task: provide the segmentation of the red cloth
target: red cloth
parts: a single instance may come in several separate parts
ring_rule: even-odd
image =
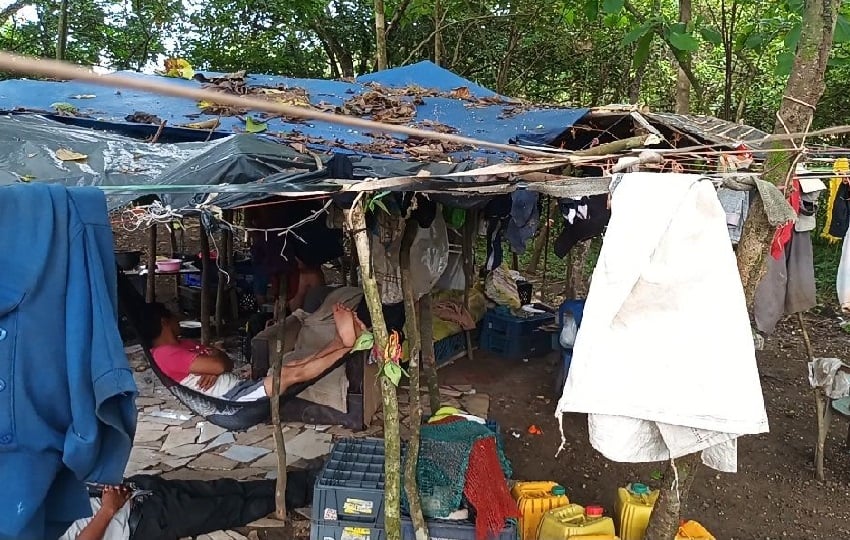
[[[775,233],[771,246],[771,254],[774,259],[780,259],[785,249],[792,236],[795,226],[794,222],[789,222],[778,227]],[[799,214],[801,203],[800,185],[798,179],[795,178],[791,184],[791,191],[787,196],[788,201],[795,213]]]
[[[474,444],[469,459],[464,490],[464,495],[476,511],[476,540],[485,540],[489,537],[495,537],[504,529],[507,518],[519,518],[518,508],[508,489],[498,455],[495,437],[488,437],[477,440]]]
[[[209,354],[210,350],[198,342],[193,340],[181,340],[175,345],[162,345],[151,349],[151,354],[158,367],[170,378],[175,381],[179,382],[186,378],[190,373],[190,366],[197,356],[204,354]]]

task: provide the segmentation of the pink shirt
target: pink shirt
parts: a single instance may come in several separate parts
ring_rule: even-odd
[[[164,345],[152,348],[151,353],[159,368],[170,378],[175,381],[179,382],[185,379],[190,373],[190,367],[195,358],[200,355],[210,353],[210,349],[193,340],[181,340],[175,345]]]

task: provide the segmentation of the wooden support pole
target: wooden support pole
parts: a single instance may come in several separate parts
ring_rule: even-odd
[[[470,292],[475,282],[474,273],[474,246],[477,230],[478,223],[476,211],[469,210],[464,224],[462,240],[462,252],[464,280],[464,306],[468,313],[470,309]],[[466,341],[466,348],[467,356],[470,361],[474,361],[474,357],[471,331],[468,330],[464,332]]]
[[[832,418],[832,410],[830,401],[823,391],[821,387],[814,387],[813,392],[816,408],[817,430],[817,435],[815,451],[815,461],[816,477],[819,481],[823,481],[825,477],[824,468],[824,454],[826,441]],[[802,334],[808,362],[814,361],[814,351],[803,314],[802,312],[797,314],[797,318]]]
[[[387,540],[400,540],[400,498],[401,488],[400,439],[397,388],[386,376],[382,375],[379,377],[382,394],[382,403],[384,415],[385,467],[385,528]],[[388,343],[388,333],[383,313],[383,307],[373,270],[371,258],[370,243],[365,221],[366,204],[360,197],[347,213],[347,223],[354,236],[354,244],[360,265],[362,286],[366,303],[372,320],[372,330],[377,350],[384,351]],[[379,371],[386,360],[380,352]]]
[[[409,377],[409,414],[411,430],[407,450],[404,473],[404,487],[408,502],[415,539],[429,539],[427,527],[422,510],[419,489],[416,475],[420,441],[420,427],[422,423],[422,411],[420,393],[420,382],[419,359],[421,347],[416,300],[414,295],[411,268],[410,251],[418,231],[418,223],[409,219],[404,225],[405,229],[400,248],[401,287],[403,295],[406,323],[406,335],[409,357],[408,373]],[[423,296],[430,296],[429,292]]]
[[[210,345],[210,317],[211,313],[210,298],[210,268],[211,264],[210,257],[210,248],[207,230],[200,218],[199,223],[200,231],[199,236],[200,240],[202,265],[201,274],[201,295],[200,304],[201,340],[204,345]]]
[[[546,227],[544,246],[543,261],[543,271],[541,289],[541,298],[545,298],[545,294],[547,283],[547,276],[549,253],[550,249],[551,225]],[[553,206],[551,197],[547,195],[547,206],[550,210]]]
[[[177,242],[176,233],[173,224],[168,227],[169,232],[169,236],[171,248],[171,257],[175,257],[179,252]],[[179,303],[180,293],[179,295],[181,280],[181,276],[179,273],[174,280],[174,294]]]
[[[277,311],[276,316],[278,327],[277,347],[271,361],[272,381],[272,393],[270,400],[273,433],[277,462],[277,476],[275,492],[275,516],[282,521],[286,521],[287,515],[285,496],[287,480],[286,455],[285,442],[281,425],[280,404],[280,381],[284,355],[286,350],[285,340],[286,336],[286,303],[282,301],[276,304]],[[281,298],[286,298],[288,293],[287,288],[287,280],[283,279],[280,286]]]
[[[215,305],[215,324],[216,336],[220,339],[224,337],[223,324],[223,313],[225,298],[226,274],[220,270],[227,269],[227,257],[224,249],[219,249],[217,255],[216,268],[217,283]],[[226,241],[224,233],[222,233],[220,245],[225,248]]]
[[[157,226],[155,223],[149,228],[148,245],[148,269],[146,284],[146,302],[151,303],[156,301],[156,285],[155,287],[156,271],[157,233]]]
[[[535,274],[541,258],[551,226],[555,219],[557,212],[557,204],[552,205],[550,200],[546,213],[547,217],[534,242],[532,250],[532,255],[527,270],[528,274]]]
[[[433,414],[441,407],[441,402],[437,370],[434,347],[432,299],[430,294],[426,294],[419,300],[419,329],[421,338],[422,360],[429,392],[430,413]]]

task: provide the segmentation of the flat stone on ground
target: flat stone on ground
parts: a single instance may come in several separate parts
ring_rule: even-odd
[[[197,431],[193,429],[181,428],[169,428],[167,437],[161,448],[164,451],[186,445],[195,443],[197,436]]]
[[[197,424],[197,429],[199,433],[197,443],[204,443],[212,440],[227,432],[224,428],[215,425],[209,422],[201,422]]]
[[[189,463],[188,466],[194,469],[219,470],[233,470],[238,464],[237,462],[215,454],[208,453],[202,455]]]
[[[235,438],[233,434],[229,432],[225,432],[227,433],[223,433],[217,437],[204,448],[204,452],[207,452],[214,448],[227,444],[231,444],[235,442]]]
[[[240,445],[234,445],[220,455],[241,463],[249,463],[254,461],[270,452],[268,449],[250,446]]]
[[[332,436],[327,433],[318,433],[314,431],[305,431],[286,443],[287,456],[291,455],[306,459],[312,459],[329,454],[332,442]]]
[[[205,445],[197,444],[187,444],[185,445],[165,450],[166,453],[176,457],[192,457],[201,455]]]

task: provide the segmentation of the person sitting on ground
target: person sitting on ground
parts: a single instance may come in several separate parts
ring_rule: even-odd
[[[233,362],[224,351],[213,347],[205,346],[194,340],[180,339],[180,328],[178,318],[161,303],[146,304],[139,331],[140,337],[144,345],[149,348],[154,361],[167,376],[181,385],[214,397],[232,401],[251,401],[272,395],[272,381],[270,376],[255,380],[241,380],[233,371]],[[281,368],[280,393],[299,383],[313,381],[328,371],[351,350],[360,335],[367,329],[354,312],[341,304],[336,304],[332,310],[337,335],[327,345],[317,352],[304,358],[291,362]]]
[[[89,495],[93,516],[75,521],[59,540],[174,540],[240,527],[266,516],[275,510],[275,480],[265,480],[240,482],[232,479],[220,479],[208,481],[194,480],[168,480],[154,476],[139,475],[129,478],[121,486],[106,486]],[[299,508],[312,503],[312,488],[316,475],[315,471],[289,471],[285,495],[286,508]]]

